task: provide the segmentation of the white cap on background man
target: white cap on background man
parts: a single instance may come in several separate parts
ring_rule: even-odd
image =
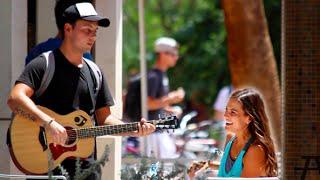
[[[179,46],[177,42],[177,41],[172,38],[166,37],[161,37],[157,39],[154,44],[154,49],[156,53],[164,52],[168,52],[174,54],[174,55],[178,55],[178,50]]]

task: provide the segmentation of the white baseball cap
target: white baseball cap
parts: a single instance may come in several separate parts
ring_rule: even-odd
[[[110,24],[110,22],[108,18],[103,17],[99,16],[91,3],[84,2],[82,3],[77,3],[68,7],[64,12],[63,15],[65,21],[71,20],[84,19],[82,20],[94,21],[98,22],[98,25],[104,27],[108,27]]]
[[[155,52],[159,53],[160,52],[169,52],[173,54],[178,55],[178,49],[179,45],[178,45],[177,41],[172,38],[166,37],[161,37],[157,39],[154,44],[154,48]]]

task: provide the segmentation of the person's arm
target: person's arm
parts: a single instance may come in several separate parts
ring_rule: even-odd
[[[208,160],[210,161],[206,161],[196,162],[192,163],[190,167],[189,167],[187,172],[189,177],[192,179],[196,174],[198,172],[207,168],[211,168],[211,169],[215,170],[219,169],[220,163],[221,162],[216,161],[212,161]],[[226,144],[228,143],[231,138],[232,138],[233,134],[228,133],[226,136]]]
[[[265,152],[262,147],[263,146],[257,145],[252,145],[248,150],[243,159],[243,168],[242,172],[241,177],[261,177],[266,176],[265,168],[266,156]]]
[[[195,177],[197,173],[208,168],[209,166],[208,162],[206,161],[195,162],[197,161],[193,162],[192,162],[191,166],[187,169],[187,173],[190,178],[191,178]]]
[[[147,102],[148,106],[148,110],[155,110],[163,108],[170,105],[169,100],[167,96],[164,96],[160,98],[156,98],[149,96],[148,95]]]
[[[148,109],[150,110],[154,110],[167,107],[167,106],[181,102],[184,98],[185,94],[184,90],[181,88],[178,89],[174,91],[172,91],[167,95],[160,98],[155,98],[152,96],[148,96],[147,102],[148,104]]]
[[[113,125],[124,124],[122,121],[112,115],[109,107],[107,105],[106,107],[102,107],[96,110],[95,114],[99,125]],[[155,127],[153,124],[147,123],[145,119],[142,118],[139,124],[138,131],[131,132],[127,133],[121,133],[116,135],[125,136],[145,136],[150,134],[155,131]]]
[[[193,162],[189,168],[188,167],[187,173],[190,178],[196,177],[195,176],[197,173],[209,168],[213,170],[218,170],[219,168],[220,162],[215,161],[211,161],[209,160],[207,161]]]
[[[64,144],[64,143],[67,138],[67,134],[65,128],[58,123],[51,117],[40,110],[31,99],[30,97],[33,95],[34,91],[32,88],[27,85],[23,83],[18,83],[12,88],[11,92],[7,101],[7,103],[9,107],[14,113],[18,113],[23,116],[31,120],[36,122],[39,126],[42,126],[46,128],[52,136],[54,144]]]

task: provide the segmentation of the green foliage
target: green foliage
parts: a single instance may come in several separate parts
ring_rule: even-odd
[[[110,149],[108,145],[107,146],[106,144],[105,149],[100,159],[96,161],[87,169],[83,170],[81,167],[81,163],[80,158],[77,158],[76,165],[76,170],[74,179],[77,180],[84,180],[91,174],[96,171],[101,167],[99,166],[104,166],[105,164],[109,159],[109,157]]]
[[[147,158],[142,158],[141,161],[139,168],[136,171],[136,169],[129,166],[124,166],[126,167],[121,170],[121,179],[124,180],[142,180],[145,175],[146,177],[147,172],[149,167],[147,162]]]
[[[75,175],[73,179],[76,180],[83,180],[87,178],[91,173],[97,171],[100,166],[104,166],[107,161],[109,161],[109,159],[110,149],[108,145],[106,145],[103,153],[100,159],[95,161],[88,169],[83,170],[81,167],[82,162],[81,162],[79,157],[77,157],[76,164],[76,168]],[[48,179],[53,180],[54,180],[53,175],[53,167],[54,161],[52,158],[52,154],[50,150],[48,152],[48,165],[49,163],[48,170]],[[63,166],[59,165],[58,167],[60,170],[63,176],[64,176],[68,179],[69,179],[69,175],[67,171]]]
[[[223,85],[228,84],[230,81],[227,64],[226,49],[226,33],[224,28],[223,13],[217,1],[208,0],[196,1],[184,1],[145,1],[145,23],[147,58],[149,67],[154,63],[153,44],[156,39],[161,36],[169,36],[174,38],[180,43],[180,59],[176,67],[169,70],[168,75],[170,79],[170,85],[172,89],[179,87],[183,87],[186,91],[186,99],[205,104],[205,105],[210,108],[218,89]],[[123,69],[125,78],[134,73],[139,72],[139,55],[138,20],[137,1],[125,1],[124,6],[124,37],[123,56],[124,62]]]
[[[138,166],[126,165],[124,167],[121,171],[121,179],[124,180],[139,180],[148,179],[152,180],[169,179],[184,179],[185,173],[187,167],[183,164],[176,162],[171,164],[171,171],[169,172],[165,172],[164,164],[166,163],[162,162],[159,162],[155,163],[156,159],[152,159],[142,158],[140,164],[139,162]],[[156,175],[153,174],[150,178],[150,174],[148,174],[148,172],[153,165],[155,165],[157,166]]]
[[[54,162],[52,157],[52,153],[50,149],[46,152],[48,152],[47,156],[48,158],[48,179],[53,179],[53,176],[52,178],[53,174],[53,170]]]
[[[69,175],[66,169],[62,168],[64,167],[60,165],[58,167],[61,172],[62,175],[66,177],[66,179],[69,179]]]
[[[161,179],[184,179],[185,172],[187,168],[184,164],[181,164],[177,162],[175,162],[173,166],[173,168],[171,172],[163,178]],[[160,172],[159,174],[161,174]]]
[[[265,13],[267,20],[269,32],[273,47],[274,53],[276,60],[277,64],[278,72],[280,72],[281,64],[281,1],[277,0],[266,0],[262,1],[264,2]]]
[[[205,105],[208,114],[211,108],[219,89],[224,86],[230,84],[230,77],[228,69],[226,35],[223,10],[219,0],[203,0],[199,1],[193,0],[184,0],[158,1],[152,0],[150,1],[145,1],[145,26],[146,57],[149,67],[154,63],[155,57],[153,53],[153,43],[158,37],[167,36],[175,38],[180,43],[180,59],[175,68],[170,69],[168,73],[171,89],[175,89],[182,86],[186,92],[186,100],[190,101],[194,104],[200,104]],[[123,67],[124,87],[126,87],[126,80],[132,74],[139,72],[139,45],[138,22],[138,2],[128,0],[124,1],[123,12],[123,31]],[[269,24],[272,42],[274,46],[276,58],[280,58],[280,2],[276,0],[265,1],[265,6],[267,19],[271,21]]]

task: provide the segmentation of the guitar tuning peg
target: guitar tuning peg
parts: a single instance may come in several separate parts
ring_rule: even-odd
[[[158,114],[158,118],[161,120],[166,119],[166,117],[165,113],[160,113],[162,114]]]

